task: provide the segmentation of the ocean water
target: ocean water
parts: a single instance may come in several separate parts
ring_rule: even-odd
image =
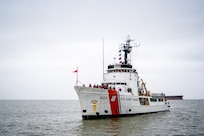
[[[75,100],[56,101],[40,100],[33,101],[29,100],[16,100],[18,101],[10,100],[0,100],[0,136],[53,136],[51,135],[62,136],[72,135],[81,136],[85,135],[90,136],[90,135],[113,136],[120,136],[129,135],[133,136],[162,135],[204,135],[204,100],[192,100],[174,101],[170,101],[171,105],[171,108],[169,112],[164,112],[148,114],[134,116],[132,117],[115,118],[111,118],[96,120],[82,120],[81,115],[79,101]]]

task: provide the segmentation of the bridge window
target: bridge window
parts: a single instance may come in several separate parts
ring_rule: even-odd
[[[127,85],[127,83],[121,82],[115,82],[111,83],[107,83],[110,85]]]

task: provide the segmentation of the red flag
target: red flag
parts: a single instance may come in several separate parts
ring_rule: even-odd
[[[78,71],[79,70],[75,70],[74,72],[73,70],[73,73],[77,73]]]

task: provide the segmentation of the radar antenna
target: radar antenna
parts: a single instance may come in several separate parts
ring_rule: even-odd
[[[134,43],[136,45],[134,46],[133,46],[129,43],[135,40],[131,39],[129,35],[127,37],[126,43],[122,43],[121,46],[122,46],[121,49],[124,53],[124,64],[126,64],[127,66],[128,62],[128,54],[131,53],[132,49],[132,47],[137,47],[141,46]]]

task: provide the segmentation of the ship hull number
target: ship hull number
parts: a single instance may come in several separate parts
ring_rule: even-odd
[[[100,100],[101,98],[102,100],[107,99],[107,96],[100,96]]]

